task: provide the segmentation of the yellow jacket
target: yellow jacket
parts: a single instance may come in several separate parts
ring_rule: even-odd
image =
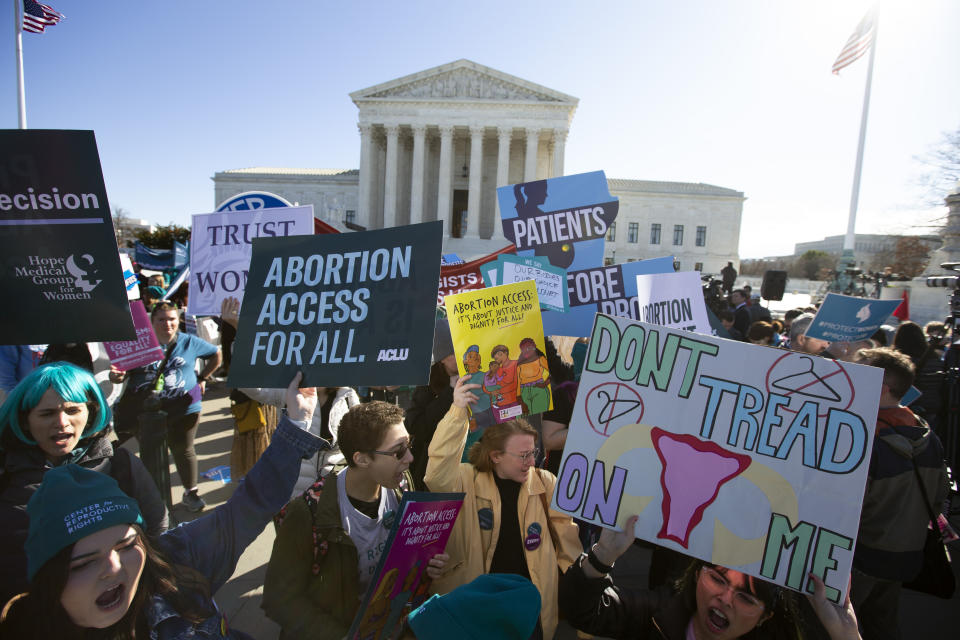
[[[500,530],[500,495],[491,472],[477,472],[471,464],[460,463],[467,436],[469,423],[467,410],[453,404],[437,427],[430,444],[425,483],[433,492],[465,492],[464,503],[446,548],[450,558],[444,575],[433,581],[432,590],[437,593],[445,593],[489,571]],[[558,622],[558,568],[564,572],[582,552],[577,527],[569,516],[550,509],[549,518],[561,548],[555,551],[540,495],[545,494],[546,502],[550,503],[556,478],[547,471],[531,469],[525,487],[518,495],[518,511],[521,535],[526,536],[531,525],[539,525],[541,542],[536,549],[526,551],[527,564],[532,582],[539,590],[542,602],[541,619],[545,639],[552,639]],[[492,514],[492,528],[482,530],[478,513],[482,509],[489,509]]]

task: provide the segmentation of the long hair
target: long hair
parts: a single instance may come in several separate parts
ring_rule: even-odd
[[[794,594],[773,584],[753,577],[747,577],[752,593],[764,603],[766,613],[772,614],[770,618],[741,637],[746,639],[793,640],[803,640],[799,627],[799,615]],[[694,559],[688,566],[682,577],[677,580],[674,586],[681,596],[686,612],[692,617],[697,611],[696,594],[697,582],[702,568],[716,566],[702,560]]]
[[[209,582],[192,568],[170,564],[159,550],[153,546],[138,526],[132,525],[138,532],[137,544],[145,551],[145,564],[131,605],[122,619],[107,629],[86,629],[74,624],[61,603],[61,597],[68,580],[73,545],[64,548],[42,566],[34,577],[28,593],[7,607],[0,619],[0,631],[3,637],[55,637],[59,640],[88,639],[130,640],[150,637],[145,613],[155,596],[160,596],[184,619],[196,625],[215,613],[214,608],[205,606],[210,600]]]
[[[37,444],[30,436],[26,417],[32,409],[37,406],[46,391],[52,387],[66,402],[86,403],[89,411],[88,421],[80,438],[87,438],[103,430],[110,422],[113,416],[100,389],[92,375],[87,371],[66,362],[55,362],[38,367],[25,377],[10,393],[0,409],[0,438],[8,430],[22,442],[31,445]]]
[[[468,460],[478,472],[492,471],[494,467],[490,454],[496,451],[503,451],[507,440],[514,435],[532,435],[536,443],[538,433],[526,420],[516,419],[507,422],[491,425],[485,429],[480,439],[472,445],[468,453]]]

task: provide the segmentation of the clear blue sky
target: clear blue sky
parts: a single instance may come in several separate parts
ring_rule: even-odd
[[[136,3],[111,0],[44,0],[68,17],[42,35],[23,34],[28,126],[95,130],[110,203],[151,222],[189,224],[189,215],[214,209],[213,173],[248,166],[358,168],[357,112],[347,93],[463,57],[580,98],[566,149],[567,173],[604,169],[609,177],[711,183],[745,192],[741,258],[791,253],[795,242],[845,233],[867,58],[833,76],[830,65],[869,5],[869,0],[634,0],[630,2],[478,2],[471,6],[447,2],[294,1],[281,3],[257,1]],[[960,1],[910,0],[883,4],[857,232],[930,232],[920,226],[945,213],[945,208],[923,208],[916,183],[921,167],[916,160],[944,131],[960,129],[960,37]],[[17,127],[12,0],[5,3],[0,24],[3,94],[0,127]]]

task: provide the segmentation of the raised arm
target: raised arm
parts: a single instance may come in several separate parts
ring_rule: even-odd
[[[453,402],[447,413],[437,426],[428,448],[428,461],[424,480],[430,491],[458,491],[462,489],[459,468],[467,436],[469,424],[468,406],[478,401],[472,391],[481,387],[477,384],[468,384],[469,376],[463,376],[456,383],[453,393]]]

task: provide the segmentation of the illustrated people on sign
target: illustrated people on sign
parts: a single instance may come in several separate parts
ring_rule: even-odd
[[[547,359],[544,353],[537,348],[535,341],[528,337],[520,341],[520,349],[521,353],[517,361],[518,383],[520,388],[521,400],[524,405],[526,415],[542,413],[550,409],[550,374]]]
[[[410,437],[404,425],[404,410],[398,406],[380,400],[353,406],[341,420],[338,435],[340,449],[349,466],[317,483],[317,488],[290,502],[278,530],[265,578],[262,605],[266,615],[281,626],[283,639],[341,639],[346,635],[377,568],[401,500],[401,493],[413,483],[408,470],[413,460]],[[437,552],[430,558],[425,573],[432,578],[439,576],[448,556]],[[370,610],[375,615],[387,615],[390,600],[384,600],[381,607]],[[383,595],[387,599],[392,589],[384,588]]]
[[[300,459],[313,453],[323,442],[305,431],[317,405],[311,389],[297,389],[303,374],[297,374],[288,388],[287,411],[265,453],[227,501],[211,513],[151,539],[145,534],[143,517],[137,501],[123,493],[112,477],[71,463],[48,470],[41,485],[27,505],[30,522],[26,545],[29,591],[8,602],[0,618],[0,636],[7,638],[67,638],[90,637],[131,638],[250,638],[230,628],[211,596],[230,579],[241,555],[286,501],[295,482]]]
[[[610,638],[636,640],[656,639],[680,640],[692,638],[745,639],[773,638],[795,640],[805,637],[797,626],[797,606],[793,594],[775,585],[734,570],[697,559],[691,562],[672,593],[664,589],[652,591],[617,586],[609,575],[616,561],[633,543],[637,516],[631,516],[622,531],[604,529],[598,542],[576,560],[560,579],[559,604],[572,626],[588,633]],[[807,598],[832,640],[859,640],[857,621],[848,597],[841,608],[827,601],[823,582],[816,576],[809,574],[816,592]]]
[[[0,409],[0,520],[0,600],[5,602],[11,597],[26,590],[28,585],[27,556],[24,550],[29,524],[27,510],[28,500],[39,488],[45,474],[54,468],[73,463],[113,477],[125,493],[136,500],[144,519],[144,528],[150,535],[158,535],[167,529],[167,511],[154,482],[139,458],[126,449],[112,446],[109,436],[111,412],[97,383],[90,373],[69,363],[55,362],[36,368],[16,386]]]
[[[576,526],[570,517],[548,508],[556,480],[554,475],[533,466],[537,455],[537,432],[526,420],[511,420],[488,427],[483,436],[470,450],[468,463],[460,463],[469,423],[468,406],[477,402],[475,392],[480,386],[468,383],[465,375],[455,385],[453,404],[439,425],[430,446],[425,482],[432,492],[465,492],[464,502],[447,545],[450,571],[434,580],[433,588],[436,593],[445,593],[486,573],[516,574],[532,581],[540,593],[542,606],[535,638],[553,638],[558,619],[557,598],[558,569],[563,572],[582,550]]]
[[[492,404],[497,406],[502,400],[502,396],[499,392],[501,387],[500,382],[500,378],[499,363],[493,359],[488,365],[488,370],[484,377],[482,385],[482,391],[489,396]]]
[[[497,404],[500,408],[511,406],[517,402],[518,389],[517,372],[517,361],[509,359],[509,349],[504,345],[496,345],[491,352],[491,357],[498,363],[498,374],[500,387],[499,394],[501,398]]]
[[[495,422],[492,410],[490,397],[486,392],[478,395],[478,403],[472,407],[471,425],[466,446],[466,450],[477,440],[481,437],[484,429]],[[463,356],[463,363],[471,384],[483,385],[486,374],[480,369],[481,359],[478,345],[470,345]]]
[[[720,272],[722,280],[722,290],[727,295],[731,294],[733,290],[733,286],[736,280],[738,274],[731,261],[728,261],[727,265]]]

